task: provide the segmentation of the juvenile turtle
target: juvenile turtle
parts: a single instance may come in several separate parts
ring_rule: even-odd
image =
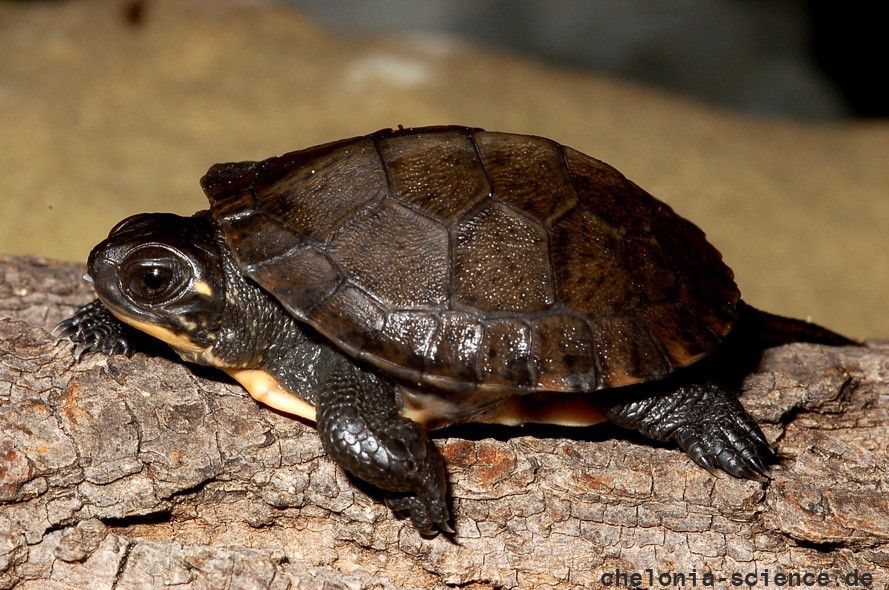
[[[837,345],[853,343],[819,326],[760,312],[743,303],[731,272],[701,230],[604,163],[548,139],[452,126],[380,131],[263,160],[213,165],[201,181],[211,207],[188,218],[158,212],[123,219],[90,254],[87,272],[99,298],[59,325],[59,333],[79,344],[78,352],[129,353],[128,325],[167,343],[186,361],[222,368],[264,404],[316,422],[326,454],[355,476],[387,491],[392,509],[407,512],[421,534],[449,531],[445,465],[427,430],[461,422],[585,425],[607,420],[659,441],[674,441],[699,465],[743,478],[762,478],[772,457],[765,436],[735,398],[739,381],[764,345],[801,340]]]

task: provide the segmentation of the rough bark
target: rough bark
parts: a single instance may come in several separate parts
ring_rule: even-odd
[[[312,427],[257,405],[238,387],[212,371],[193,369],[167,358],[137,354],[133,358],[90,356],[75,364],[69,342],[56,345],[46,331],[91,297],[78,266],[36,259],[0,257],[0,588],[210,587],[255,588],[602,587],[601,575],[610,572],[707,572],[729,577],[733,572],[826,572],[833,579],[855,570],[873,575],[872,588],[889,586],[889,349],[876,344],[861,349],[794,345],[768,351],[759,369],[747,379],[742,401],[775,443],[780,459],[768,484],[711,476],[674,449],[621,439],[610,429],[497,432],[497,438],[486,438],[484,429],[464,431],[467,438],[445,437],[438,440],[450,465],[457,539],[422,539],[324,457]]]

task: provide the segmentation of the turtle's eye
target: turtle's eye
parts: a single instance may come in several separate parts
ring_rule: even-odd
[[[134,301],[138,303],[159,303],[169,299],[180,291],[188,281],[187,273],[183,272],[183,265],[174,257],[173,253],[165,250],[157,251],[140,251],[137,256],[132,256],[123,265],[122,282],[127,295]]]
[[[138,301],[153,303],[164,301],[177,292],[182,282],[175,269],[165,265],[155,264],[140,265],[130,273],[130,278],[126,285],[128,293],[131,297]]]
[[[173,276],[171,271],[167,268],[159,266],[144,268],[140,277],[139,288],[147,295],[153,298],[162,294],[168,290],[173,281]]]

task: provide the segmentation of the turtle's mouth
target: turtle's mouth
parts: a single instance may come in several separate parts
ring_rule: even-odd
[[[167,344],[178,352],[187,354],[204,353],[207,349],[198,345],[186,335],[174,331],[159,325],[137,319],[124,311],[97,293],[102,304],[120,321]]]
[[[95,283],[93,279],[90,275],[89,273],[85,273],[82,278],[85,281],[91,284],[91,285]]]

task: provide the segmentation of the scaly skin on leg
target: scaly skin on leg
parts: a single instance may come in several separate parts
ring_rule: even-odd
[[[672,392],[622,399],[617,395],[607,409],[606,416],[617,425],[637,431],[650,438],[661,441],[674,441],[699,465],[714,473],[718,468],[736,477],[763,480],[767,474],[766,465],[773,460],[773,455],[761,430],[729,389],[714,382],[679,384]]]
[[[429,536],[441,531],[450,532],[446,475],[443,458],[423,427],[399,414],[399,406],[393,385],[344,362],[331,376],[319,396],[317,406],[317,427],[325,450],[329,456],[355,476],[394,494],[386,502],[394,511],[407,511],[413,524],[421,534]]]
[[[118,319],[97,299],[80,308],[72,317],[58,324],[53,331],[53,335],[57,337],[58,341],[67,338],[76,344],[75,356],[78,361],[84,353],[91,352],[98,352],[109,355],[116,354],[130,355],[133,350],[132,340],[136,337],[136,331]]]

